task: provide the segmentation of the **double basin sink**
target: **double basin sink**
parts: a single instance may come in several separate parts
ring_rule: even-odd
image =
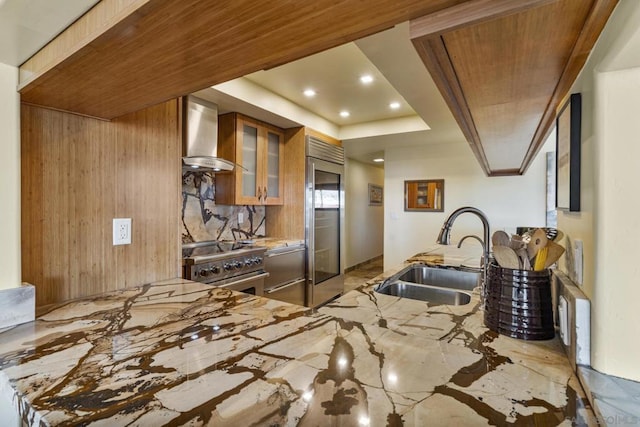
[[[410,265],[386,280],[374,288],[375,292],[388,295],[424,301],[434,304],[461,305],[468,304],[471,300],[471,292],[479,283],[480,271],[468,271],[418,265]]]

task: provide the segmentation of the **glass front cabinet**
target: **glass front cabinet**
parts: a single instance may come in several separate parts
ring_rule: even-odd
[[[225,159],[231,160],[243,167],[236,166],[233,172],[216,172],[216,192],[215,199],[217,204],[250,205],[283,205],[283,164],[284,134],[282,130],[276,127],[236,113],[230,113],[219,116],[218,130],[219,140],[218,154]]]

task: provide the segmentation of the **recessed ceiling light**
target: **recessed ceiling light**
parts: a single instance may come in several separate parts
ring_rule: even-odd
[[[394,109],[399,109],[400,107],[400,103],[398,102],[391,102],[389,105],[390,108],[396,110]]]
[[[384,159],[382,158],[377,158],[373,159],[373,162],[378,162],[376,163],[384,162]]]
[[[373,82],[373,78],[371,75],[367,74],[366,75],[362,75],[360,78],[361,83],[365,84],[369,84]]]
[[[348,111],[344,110],[339,113],[341,117],[345,118],[350,116],[350,113]]]
[[[316,91],[312,89],[309,88],[304,90],[303,93],[306,97],[312,97],[316,95]]]

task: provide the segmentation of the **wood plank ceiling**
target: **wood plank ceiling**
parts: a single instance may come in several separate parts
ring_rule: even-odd
[[[482,167],[489,176],[519,175],[525,172],[552,129],[556,114],[618,0],[477,0],[411,21],[411,39],[456,118]]]
[[[382,0],[352,1],[320,0],[297,2],[286,0],[253,1],[177,0],[103,0],[20,68],[21,98],[23,102],[100,118],[110,119],[263,69],[277,66],[380,31],[400,23],[459,4],[465,0]]]
[[[293,5],[289,0],[274,0],[257,2],[205,0],[103,0],[20,68],[22,102],[99,118],[112,119],[259,70],[277,66],[380,31],[411,19],[411,38],[458,122],[480,164],[489,176],[517,175],[525,172],[551,130],[557,112],[618,0],[382,0],[356,1],[317,0]]]

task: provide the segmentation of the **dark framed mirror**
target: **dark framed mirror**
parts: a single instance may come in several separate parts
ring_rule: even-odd
[[[408,180],[404,182],[405,205],[404,208],[405,211],[440,212],[444,212],[444,179],[429,179],[427,180]]]

